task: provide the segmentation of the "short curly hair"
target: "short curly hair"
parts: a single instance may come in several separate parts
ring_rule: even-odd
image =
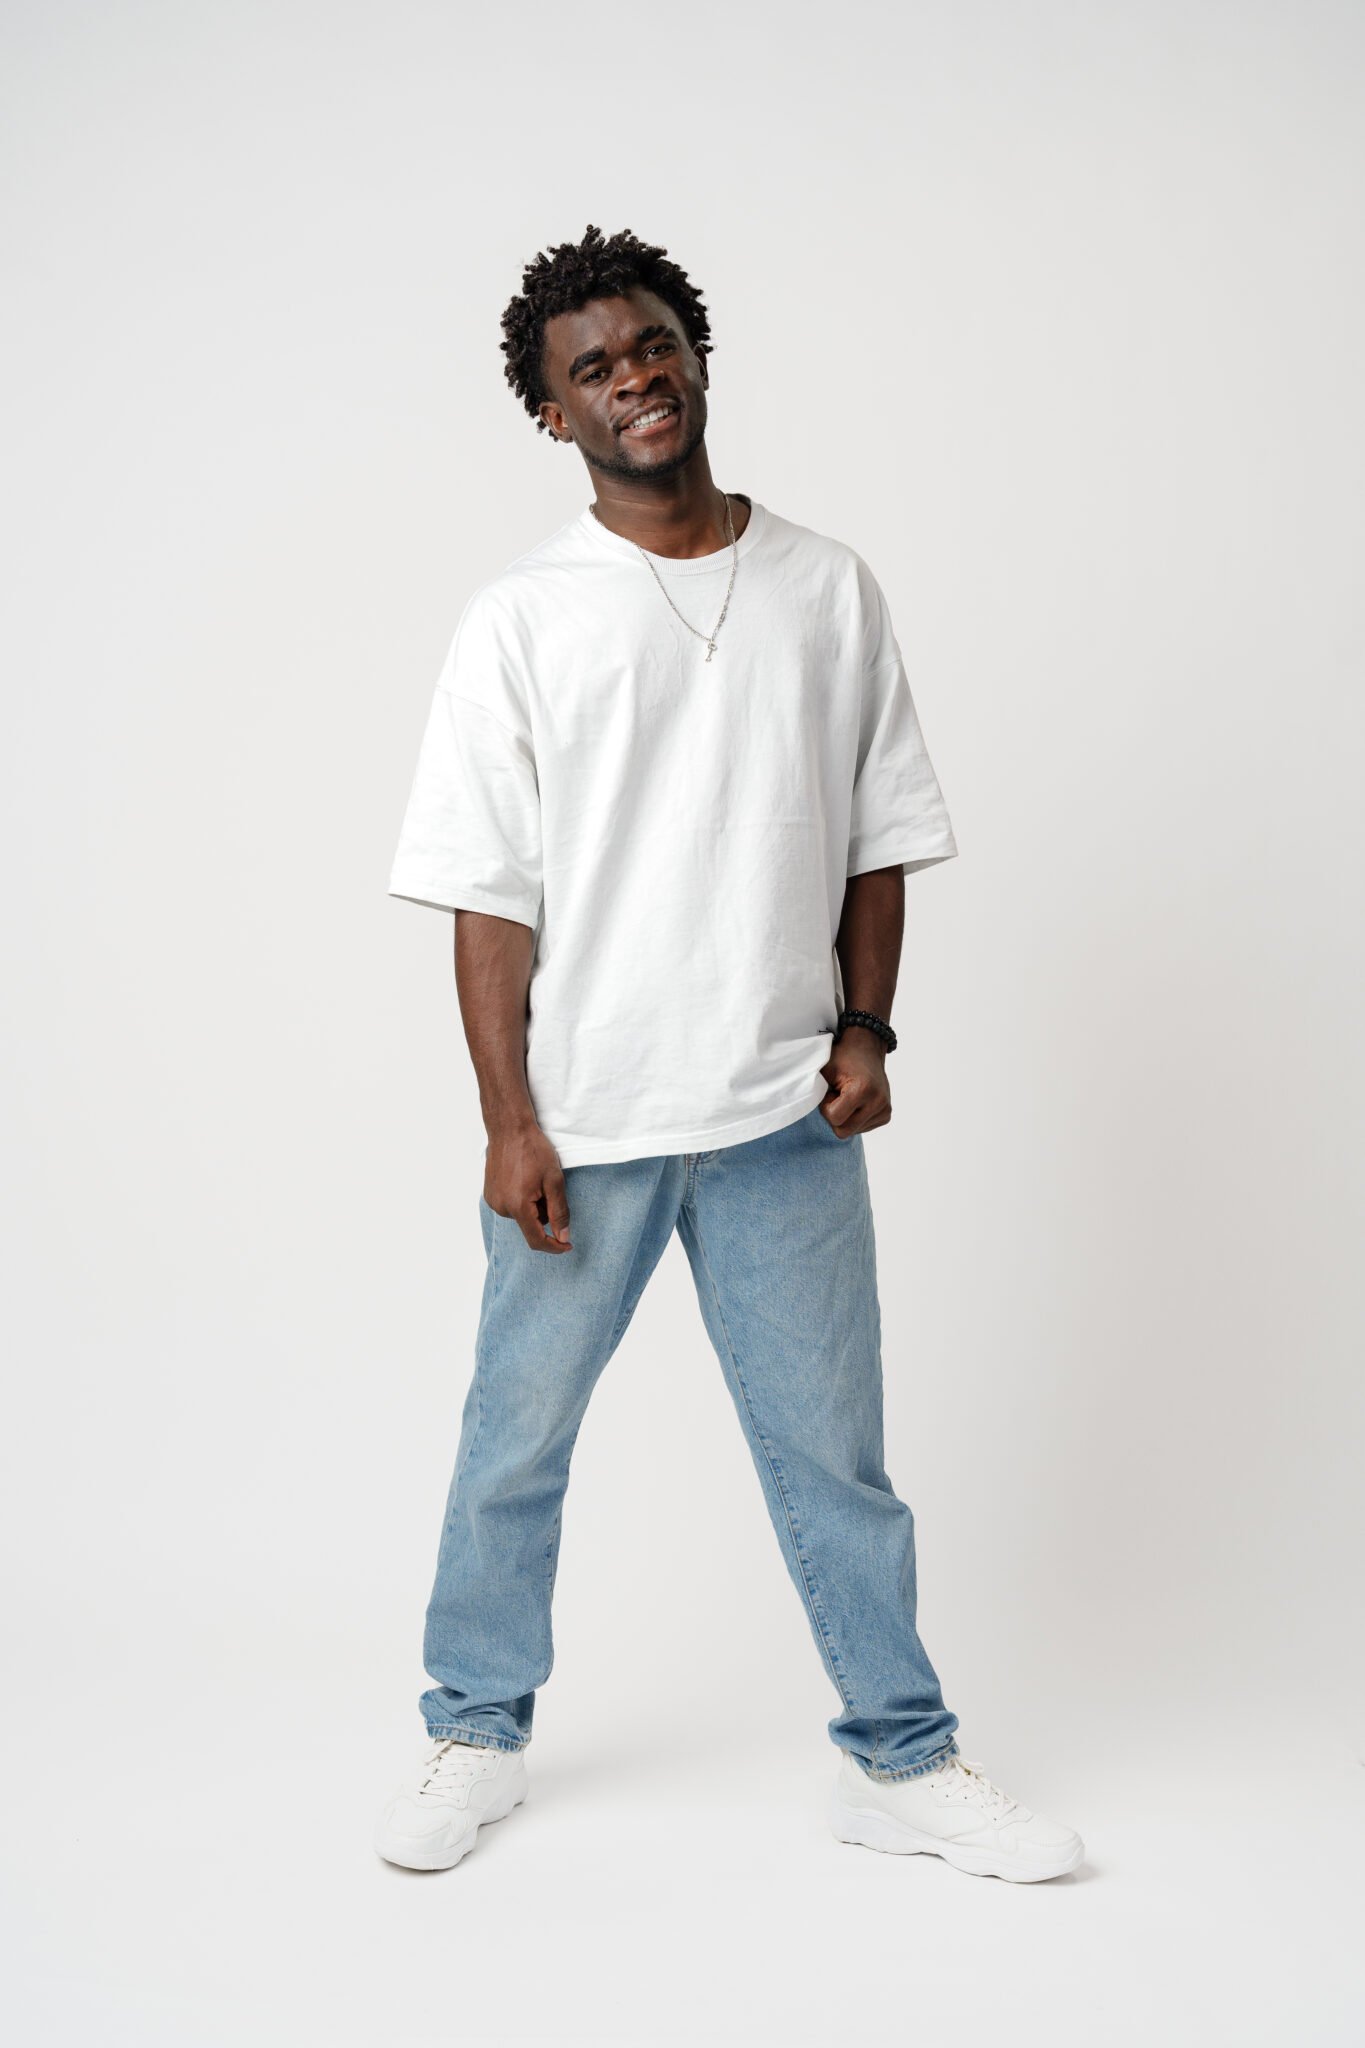
[[[575,311],[593,299],[621,295],[634,286],[643,287],[667,302],[680,320],[688,342],[702,355],[712,352],[708,311],[697,290],[662,247],[645,243],[627,229],[604,238],[599,227],[589,224],[580,243],[565,242],[538,254],[523,270],[523,292],[510,301],[502,316],[505,377],[539,431],[547,430],[538,407],[553,395],[545,386],[542,363],[545,321],[560,314]]]

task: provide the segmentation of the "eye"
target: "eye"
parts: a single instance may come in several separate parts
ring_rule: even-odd
[[[674,344],[666,339],[649,345],[645,349],[646,356],[659,351],[666,353],[672,352]],[[605,375],[605,370],[599,367],[594,369],[584,372],[579,381],[584,385],[589,384]]]

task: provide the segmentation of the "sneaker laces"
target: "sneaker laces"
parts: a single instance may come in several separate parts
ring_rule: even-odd
[[[986,1777],[983,1763],[954,1755],[941,1768],[941,1779],[949,1787],[949,1795],[976,1806],[992,1821],[999,1822],[1019,1803]]]
[[[479,1747],[461,1743],[457,1738],[446,1738],[437,1742],[421,1765],[416,1786],[416,1797],[441,1800],[452,1791],[470,1783],[481,1775],[482,1758]]]

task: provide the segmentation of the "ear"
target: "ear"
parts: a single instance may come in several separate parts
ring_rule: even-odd
[[[547,403],[540,407],[540,417],[547,428],[552,439],[558,441],[572,439],[569,435],[561,432],[562,417],[558,408]]]

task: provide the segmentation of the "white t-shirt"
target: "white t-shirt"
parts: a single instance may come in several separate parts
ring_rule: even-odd
[[[527,1080],[537,1118],[564,1166],[724,1148],[799,1120],[828,1092],[822,1075],[844,993],[834,944],[848,875],[898,864],[907,873],[956,856],[957,849],[880,585],[854,549],[753,504],[738,545],[737,576],[713,659],[671,609],[650,562],[683,617],[709,635],[725,599],[732,549],[692,559],[648,558],[585,509],[469,597],[437,683],[389,883],[389,894],[448,911],[464,908],[526,923],[535,933],[526,1043]]]

